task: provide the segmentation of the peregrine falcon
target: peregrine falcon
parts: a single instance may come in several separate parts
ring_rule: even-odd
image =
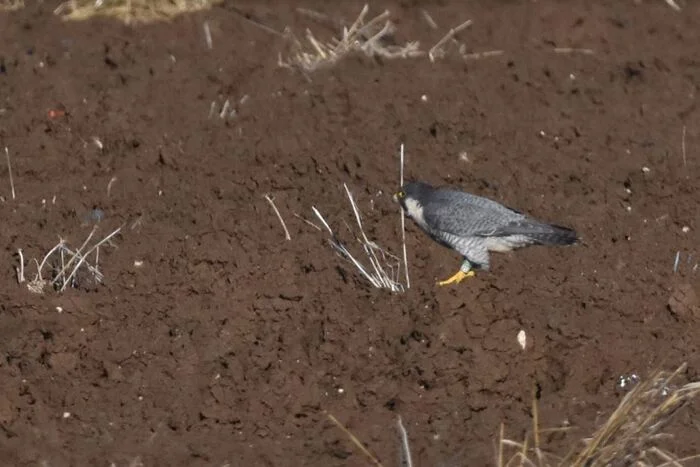
[[[447,188],[436,188],[423,182],[413,181],[405,184],[393,197],[394,201],[399,203],[406,214],[436,242],[460,253],[464,259],[459,271],[446,280],[437,283],[441,286],[460,282],[466,278],[474,276],[474,270],[489,270],[489,251],[504,252],[531,245],[570,245],[578,242],[578,236],[574,230],[564,227],[538,221],[520,212],[483,197]]]

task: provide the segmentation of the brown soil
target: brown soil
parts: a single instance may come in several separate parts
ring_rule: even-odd
[[[700,318],[696,312],[700,273],[693,273],[699,242],[700,113],[698,109],[700,4],[691,2],[679,13],[662,1],[557,2],[553,1],[399,2],[372,5],[374,14],[388,7],[398,24],[397,40],[432,45],[448,29],[469,18],[475,23],[459,36],[469,53],[500,49],[503,55],[466,61],[453,51],[443,59],[376,60],[354,57],[307,77],[276,65],[284,40],[248,22],[229,5],[162,23],[133,29],[105,19],[65,24],[52,15],[53,1],[0,15],[0,145],[9,147],[16,194],[13,201],[6,169],[0,170],[2,265],[0,296],[0,451],[4,465],[179,465],[361,466],[369,462],[324,415],[325,410],[337,417],[387,466],[398,465],[397,414],[405,420],[416,466],[492,465],[500,423],[510,438],[521,439],[530,427],[531,390],[537,386],[542,426],[576,425],[581,431],[552,445],[558,452],[595,428],[621,400],[618,377],[688,363],[687,380],[700,377]],[[546,220],[575,227],[586,241],[581,246],[559,249],[533,248],[493,257],[492,270],[455,287],[437,288],[434,282],[455,273],[461,259],[408,224],[407,243],[412,287],[402,295],[374,289],[329,248],[326,237],[293,214],[312,220],[314,205],[337,227],[353,220],[342,185],[348,183],[363,210],[369,235],[398,253],[399,217],[390,195],[398,184],[398,147],[406,143],[406,176],[459,187],[494,198]],[[91,230],[85,216],[96,206],[105,212],[99,235],[125,225],[115,244],[100,253],[104,284],[36,295],[16,281],[17,249],[38,259],[62,237],[78,246]],[[338,30],[308,19],[283,2],[238,2],[237,7],[280,32],[288,25],[301,37],[307,25],[323,37]],[[679,455],[700,452],[697,406],[681,413],[672,430]],[[335,9],[313,2],[303,5],[351,22],[363,5],[347,2]],[[227,98],[235,105],[236,116],[208,118],[213,100],[219,109]],[[290,230],[290,242],[263,195],[271,194]],[[209,20],[214,49],[207,49],[201,24]],[[424,20],[420,8],[426,8],[441,28],[433,31]],[[515,338],[521,328],[528,334],[528,348],[522,352]],[[589,48],[593,53],[556,53],[554,47]],[[677,273],[672,272],[677,250],[682,252]]]

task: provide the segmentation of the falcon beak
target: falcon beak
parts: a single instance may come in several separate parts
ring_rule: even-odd
[[[398,203],[398,198],[397,193],[394,193],[392,197],[392,200],[396,203]]]

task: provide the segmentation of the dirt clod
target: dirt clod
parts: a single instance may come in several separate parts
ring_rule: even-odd
[[[668,306],[672,313],[684,320],[695,320],[700,318],[700,301],[694,288],[689,283],[685,283],[675,286],[672,290],[671,296],[668,301]]]

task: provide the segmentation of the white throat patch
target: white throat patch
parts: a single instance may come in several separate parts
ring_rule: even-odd
[[[421,205],[415,200],[411,199],[406,199],[405,203],[407,215],[411,218],[422,227],[425,228],[427,227],[423,214],[423,209]]]

